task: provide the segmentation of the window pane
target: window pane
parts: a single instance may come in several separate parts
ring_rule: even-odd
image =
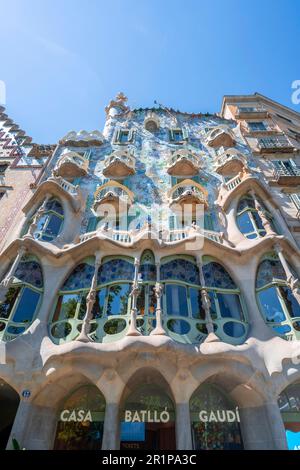
[[[46,228],[45,232],[48,236],[55,237],[58,235],[62,224],[62,219],[54,214],[50,214],[49,217],[49,221]]]
[[[156,310],[157,302],[156,296],[154,291],[154,287],[153,285],[149,285],[148,301],[149,303],[149,313],[150,315],[154,315]]]
[[[219,304],[220,309],[221,317],[226,318],[224,317],[229,317],[241,320],[243,319],[243,316],[242,309],[239,296],[236,294],[231,294],[217,293]]]
[[[143,285],[141,290],[137,298],[137,310],[139,315],[144,315],[145,313],[145,295],[146,287],[147,286]]]
[[[101,317],[103,314],[105,299],[107,290],[106,289],[102,289],[97,292],[96,301],[93,307],[92,314],[93,319],[95,319]]]
[[[13,317],[13,322],[31,322],[33,317],[40,297],[39,293],[34,291],[27,287],[25,287],[21,293],[21,297],[16,310]]]
[[[0,303],[0,318],[8,319],[6,318],[8,318],[16,300],[21,288],[19,287],[17,288],[9,288],[4,301],[3,303]]]
[[[130,293],[131,285],[129,284],[122,284],[118,285],[114,285],[109,287],[108,303],[107,310],[107,315],[126,315],[127,313],[128,298]]]
[[[194,318],[201,319],[205,320],[205,312],[202,306],[201,297],[201,293],[200,289],[189,288],[190,299],[191,303],[192,315]]]
[[[252,211],[252,215],[254,219],[256,225],[258,229],[260,229],[264,230],[264,226],[263,225],[260,217],[256,211]]]
[[[246,233],[253,232],[254,230],[254,228],[248,212],[244,212],[244,213],[238,216],[237,217],[237,224],[239,229],[242,233]]]
[[[173,315],[188,316],[187,295],[186,287],[177,285],[170,285],[169,283],[166,287],[167,309],[168,315]]]
[[[74,318],[77,305],[80,300],[80,295],[76,294],[67,294],[65,295],[59,296],[55,312],[53,319],[53,322],[60,320]]]
[[[259,298],[266,321],[271,322],[278,323],[286,320],[286,317],[278,297],[277,291],[275,287],[270,288],[262,291],[258,294]]]
[[[290,315],[292,318],[299,317],[300,317],[300,307],[298,302],[292,293],[291,289],[289,287],[285,286],[280,286],[279,289],[282,296],[284,298],[285,304],[288,310]]]

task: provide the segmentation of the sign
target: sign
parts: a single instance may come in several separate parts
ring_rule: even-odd
[[[121,422],[121,441],[130,442],[141,442],[145,441],[145,423],[141,422]]]

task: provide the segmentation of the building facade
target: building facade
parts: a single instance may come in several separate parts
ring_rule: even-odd
[[[28,449],[277,449],[300,448],[300,310],[299,303],[300,115],[261,95],[224,97],[221,112],[213,115],[184,113],[160,105],[147,109],[130,109],[125,96],[120,92],[106,107],[106,122],[103,132],[72,131],[61,139],[23,204],[0,255],[0,391],[1,411],[0,446],[10,448],[17,444]]]

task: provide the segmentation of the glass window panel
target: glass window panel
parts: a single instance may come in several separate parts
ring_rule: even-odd
[[[65,294],[67,295],[63,295],[59,296],[55,312],[53,319],[53,322],[60,320],[69,319],[74,318],[77,306],[80,300],[80,295],[76,294]]]
[[[31,322],[35,312],[40,296],[39,292],[34,291],[27,287],[25,287],[22,291],[20,299],[17,307],[14,314],[13,319],[14,322]]]
[[[144,315],[145,313],[145,303],[146,287],[147,286],[143,285],[137,298],[137,310],[139,315]]]
[[[149,285],[148,300],[149,309],[149,313],[150,315],[154,315],[156,310],[157,302],[156,296],[154,291],[154,287],[153,285]]]
[[[8,319],[12,309],[14,305],[21,288],[21,287],[16,288],[12,287],[13,288],[9,288],[4,301],[3,303],[0,303],[0,318]]]
[[[242,336],[245,332],[245,328],[242,324],[231,321],[224,324],[223,328],[225,332],[228,336],[237,338]]]
[[[101,267],[99,271],[98,278],[98,284],[103,284],[117,280],[133,280],[134,276],[134,264],[126,260],[122,259],[112,259],[112,260],[105,262]]]
[[[264,230],[264,225],[263,227],[262,221],[260,217],[256,211],[252,211],[252,216],[258,229]]]
[[[62,223],[62,219],[56,215],[54,214],[50,214],[48,219],[48,223],[46,228],[45,230],[45,234],[49,235],[47,236],[55,237],[59,234]]]
[[[256,287],[259,288],[264,286],[276,280],[286,280],[286,275],[282,265],[279,260],[275,260],[265,259],[260,263],[257,274]]]
[[[296,411],[300,411],[300,384],[298,383],[297,383],[289,386],[286,390],[286,394],[289,401],[290,407],[290,409]]]
[[[246,238],[251,239],[259,238],[258,237],[258,235],[255,231],[254,233],[248,234],[247,233]]]
[[[178,280],[192,284],[197,284],[198,286],[200,282],[199,279],[199,275],[197,266],[193,263],[187,260],[179,258],[180,259],[175,259],[165,263],[161,267],[161,279],[166,280],[171,279]]]
[[[20,262],[15,273],[15,277],[19,280],[26,283],[31,284],[36,287],[39,288],[43,287],[43,278],[42,271],[41,267],[37,261],[33,260],[25,260]]]
[[[183,286],[167,284],[166,287],[167,311],[168,316],[169,315],[188,316],[187,291],[186,288]]]
[[[283,309],[279,299],[277,290],[275,287],[271,287],[258,293],[259,298],[262,308],[263,314],[267,322],[271,322],[278,323],[285,321],[286,317]]]
[[[80,305],[78,315],[78,319],[83,320],[84,316],[85,317],[87,305],[86,302],[87,293],[83,294],[82,295],[80,301]]]
[[[253,232],[254,230],[254,228],[248,212],[245,212],[240,215],[237,216],[237,223],[238,227],[241,232],[242,233],[246,233]]]
[[[277,287],[279,288],[281,295],[284,299],[285,303],[291,317],[294,318],[296,317],[300,317],[300,307],[298,302],[294,296],[290,288],[286,286],[281,286]]]
[[[92,314],[92,318],[95,319],[102,317],[104,309],[105,301],[107,290],[108,289],[99,289],[101,290],[97,291],[96,299],[95,303],[93,307]]]
[[[214,287],[228,289],[236,289],[235,284],[230,276],[223,266],[218,263],[214,262],[209,262],[203,266],[203,272],[205,283],[207,287]]]
[[[90,288],[92,279],[94,274],[94,266],[87,263],[81,263],[74,269],[68,278],[65,282],[61,290],[68,291],[77,290],[85,288]]]
[[[201,296],[201,292],[200,289],[190,288],[189,290],[191,306],[192,314],[193,318],[201,319],[205,320],[205,312],[202,306]]]
[[[243,320],[243,316],[242,309],[239,296],[238,294],[217,293],[217,298],[218,298],[221,317],[225,318],[228,317],[234,318],[239,320]]]
[[[127,315],[127,310],[128,300],[131,289],[131,284],[119,284],[117,285],[113,285],[109,287],[108,301],[107,310],[107,316],[114,315]]]

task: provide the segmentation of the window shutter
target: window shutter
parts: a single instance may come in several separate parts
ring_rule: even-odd
[[[171,129],[169,129],[169,137],[171,141],[174,141],[174,137],[173,130]]]
[[[120,141],[120,129],[116,129],[115,131],[114,138],[114,142],[116,142],[116,143]]]
[[[183,140],[188,140],[189,135],[188,130],[189,129],[183,128],[182,131]]]
[[[133,142],[135,138],[135,131],[136,130],[132,129],[129,131],[128,138],[128,142]]]

